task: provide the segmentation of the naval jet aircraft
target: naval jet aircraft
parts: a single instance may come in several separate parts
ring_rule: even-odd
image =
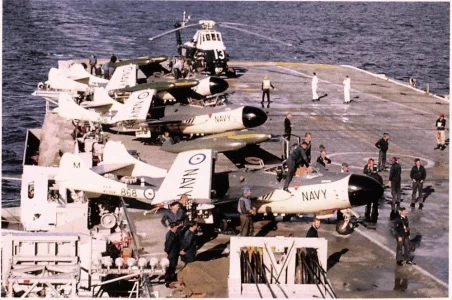
[[[294,185],[289,188],[289,192],[282,190],[282,184],[275,174],[261,170],[253,172],[236,171],[224,173],[214,173],[214,152],[210,150],[195,150],[181,153],[177,156],[151,204],[159,205],[179,199],[184,194],[188,196],[194,209],[200,204],[204,205],[202,213],[198,208],[198,217],[203,223],[210,224],[214,223],[214,215],[221,224],[227,223],[218,219],[223,219],[228,211],[236,212],[237,202],[245,186],[251,189],[252,195],[252,204],[257,210],[257,214],[315,214],[319,218],[328,218],[336,211],[341,211],[344,218],[338,221],[336,229],[339,234],[348,234],[352,232],[351,215],[358,216],[351,208],[364,205],[382,197],[383,187],[374,179],[364,175],[341,173],[330,173],[310,175],[303,178],[294,178]],[[211,205],[216,208],[206,209],[206,205]]]
[[[196,76],[186,79],[175,79],[171,77],[150,77],[146,78],[137,64],[133,63],[119,65],[115,70],[112,77],[105,88],[110,93],[115,94],[115,99],[123,94],[150,88],[150,86],[162,85],[168,87],[165,89],[160,89],[156,97],[165,103],[167,101],[172,102],[189,103],[188,98],[192,99],[201,100],[209,96],[225,92],[229,85],[224,79],[208,76]],[[120,63],[125,63],[128,61],[123,61]],[[167,84],[173,84],[171,87]]]

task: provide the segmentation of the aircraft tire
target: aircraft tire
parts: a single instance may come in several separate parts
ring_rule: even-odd
[[[292,214],[285,214],[287,215],[283,216],[282,220],[283,222],[287,222],[291,220],[292,216],[295,216]]]
[[[348,224],[345,228],[342,228],[345,221],[343,220],[341,220],[337,222],[336,227],[336,231],[341,235],[347,235],[353,232],[353,228],[350,222]]]

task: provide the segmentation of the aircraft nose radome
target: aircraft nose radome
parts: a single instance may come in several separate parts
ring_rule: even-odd
[[[221,78],[215,77],[211,77],[209,81],[209,88],[212,96],[213,95],[219,93],[221,93],[227,90],[229,86],[228,82]]]
[[[243,124],[246,128],[250,128],[259,126],[263,124],[267,119],[267,115],[264,111],[259,108],[250,106],[245,106],[243,109],[243,113],[242,118]]]
[[[365,205],[374,201],[381,198],[384,192],[383,187],[378,181],[368,176],[353,174],[350,176],[348,190],[350,204],[353,206],[360,206]]]

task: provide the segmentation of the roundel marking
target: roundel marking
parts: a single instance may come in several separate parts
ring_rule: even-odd
[[[155,196],[155,193],[153,189],[149,188],[145,190],[144,193],[144,197],[149,200],[153,200]]]
[[[197,165],[201,163],[206,159],[206,155],[202,153],[200,153],[193,155],[189,160],[189,164],[193,165]]]
[[[142,99],[147,98],[150,94],[150,93],[146,91],[147,92],[143,92],[138,95],[138,99]]]
[[[132,71],[132,66],[129,66],[123,69],[123,73],[130,72]]]

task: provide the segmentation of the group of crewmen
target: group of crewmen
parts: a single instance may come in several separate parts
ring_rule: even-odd
[[[388,184],[391,189],[392,198],[390,219],[394,220],[394,224],[397,240],[397,251],[396,260],[398,265],[403,265],[403,259],[408,264],[413,264],[411,257],[411,253],[414,248],[411,241],[407,211],[404,207],[400,207],[401,197],[401,177],[402,169],[397,157],[392,157]],[[287,160],[287,166],[288,170],[283,189],[289,193],[288,187],[298,167],[306,166],[308,172],[312,171],[311,167],[311,133],[306,132],[304,141],[294,146]],[[411,204],[410,205],[411,209],[415,209],[416,203],[419,203],[418,209],[423,210],[425,199],[423,196],[423,184],[427,176],[427,172],[420,159],[416,158],[413,166],[410,172],[410,176],[412,188]],[[377,141],[375,145],[379,150],[378,164],[376,166],[373,158],[369,158],[363,170],[364,174],[373,178],[383,185],[383,178],[378,173],[382,171],[387,171],[386,166],[386,155],[389,148],[389,134],[385,132],[382,138]],[[442,113],[435,123],[436,129],[436,149],[444,150],[446,147],[445,131],[446,121]],[[378,219],[378,206],[379,198],[373,203],[367,204],[365,211],[365,221],[369,222],[376,223]],[[327,170],[326,165],[332,162],[326,155],[326,150],[321,144],[319,148],[321,152],[317,162],[317,167],[321,170]],[[288,113],[284,121],[284,137],[290,142],[293,126],[291,123],[292,114]],[[350,172],[349,167],[347,163],[342,163],[341,172]]]
[[[196,238],[197,234],[197,219],[189,220],[187,206],[188,202],[188,198],[186,195],[182,195],[179,201],[170,204],[170,209],[165,211],[161,221],[162,225],[168,228],[165,239],[165,246],[164,250],[166,253],[169,261],[169,265],[166,270],[165,277],[165,287],[172,288],[170,284],[176,280],[175,270],[178,263],[179,257],[186,265],[196,260],[195,259],[197,250],[197,242]]]
[[[95,54],[92,54],[89,59],[90,73],[92,75],[94,70],[94,75],[98,77],[102,77],[102,75],[104,79],[110,79],[113,74],[115,70],[115,68],[112,64],[117,62],[117,58],[114,53],[112,55],[109,62],[102,64],[97,65],[97,58]]]

